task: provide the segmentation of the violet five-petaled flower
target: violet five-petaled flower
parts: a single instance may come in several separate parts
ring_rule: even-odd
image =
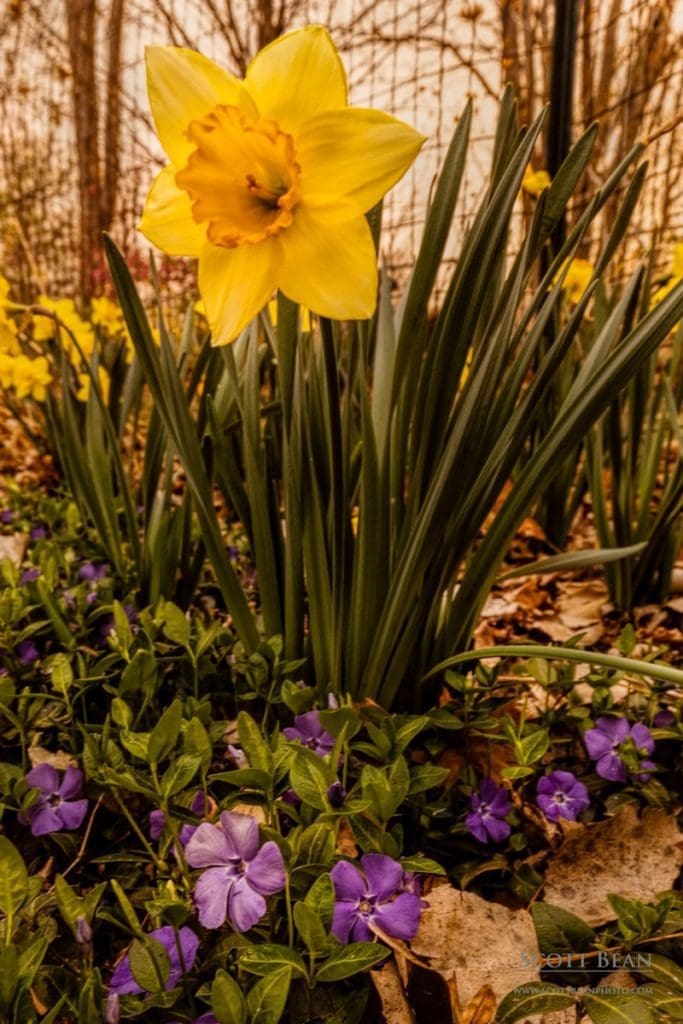
[[[472,809],[466,818],[466,826],[469,832],[483,843],[487,843],[491,840],[495,842],[500,842],[508,837],[511,831],[510,825],[505,819],[511,808],[510,796],[505,788],[497,786],[492,779],[484,779],[481,784],[478,791],[471,794],[470,800]]]
[[[295,717],[293,726],[282,729],[284,736],[291,741],[298,741],[311,749],[321,757],[331,753],[335,744],[335,738],[325,730],[320,721],[320,712],[316,710],[311,710]]]
[[[19,579],[19,585],[24,586],[37,580],[41,574],[41,570],[36,567],[32,567],[23,571]]]
[[[90,581],[96,581],[105,577],[108,572],[108,566],[105,564],[95,564],[89,560],[81,565],[78,571],[78,575],[82,579]]]
[[[612,718],[603,716],[597,719],[595,728],[588,730],[583,737],[589,757],[596,762],[595,770],[599,776],[610,781],[626,782],[628,777],[627,768],[620,749],[629,739],[642,759],[654,751],[655,745],[649,729],[641,723],[631,725],[626,718]],[[645,759],[640,761],[640,768],[645,770],[634,775],[638,781],[644,781],[649,777],[649,773],[655,766],[652,761]]]
[[[46,539],[49,535],[48,528],[44,525],[40,524],[33,527],[30,532],[30,536],[32,540],[36,541]]]
[[[17,653],[21,664],[26,665],[34,664],[40,657],[40,652],[37,646],[33,640],[29,639],[20,642],[17,646]]]
[[[199,945],[199,938],[193,930],[185,925],[178,930],[179,946],[173,926],[164,926],[149,933],[150,937],[160,943],[167,952],[169,960],[169,973],[164,985],[167,992],[176,985],[184,972],[189,972],[194,965]],[[129,956],[127,953],[116,967],[110,981],[110,994],[125,995],[141,994],[146,990],[136,981],[131,968]]]
[[[24,778],[29,787],[40,789],[38,801],[21,815],[20,819],[24,824],[29,823],[33,836],[38,836],[63,830],[74,830],[78,828],[86,815],[88,807],[88,799],[76,799],[82,793],[83,773],[78,769],[71,766],[67,768],[61,781],[55,768],[47,764],[42,764],[31,769]]]
[[[259,848],[259,829],[256,820],[250,816],[234,812],[223,812],[220,816],[220,826],[204,822],[199,826],[185,848],[185,858],[191,867],[205,869],[196,882],[194,896],[200,922],[205,928],[219,928],[228,918],[236,931],[243,932],[251,928],[264,916],[266,909],[265,897],[281,890],[286,882],[285,868],[281,852],[275,842],[269,841]]]
[[[578,815],[589,806],[590,800],[586,786],[581,782],[570,772],[562,770],[556,770],[538,780],[537,787],[537,803],[539,807],[550,821],[556,822],[561,818],[575,822]]]
[[[330,872],[335,891],[332,932],[341,942],[370,941],[376,937],[373,925],[391,937],[403,940],[413,939],[418,929],[422,908],[422,903],[418,894],[405,886],[403,869],[400,863],[386,855],[368,853],[361,858],[360,869],[349,861],[339,861]]]

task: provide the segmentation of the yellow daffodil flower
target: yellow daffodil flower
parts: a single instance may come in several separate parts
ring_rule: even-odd
[[[78,374],[79,387],[76,394],[77,401],[87,402],[90,393],[91,379],[89,373]],[[102,366],[98,366],[98,381],[104,402],[107,403],[109,399],[110,383],[110,378],[108,373]]]
[[[66,329],[62,334],[62,341],[72,363],[76,365],[81,362],[81,356],[73,342],[71,336],[75,337],[86,358],[90,357],[93,351],[95,343],[95,336],[92,325],[83,320],[78,313],[73,300],[67,298],[55,300],[42,293],[37,300],[39,305],[56,316]],[[33,321],[33,337],[35,341],[45,341],[50,340],[56,336],[56,325],[52,317],[44,315],[35,315]]]
[[[14,356],[0,350],[0,388],[7,390],[13,389],[15,381],[15,364],[16,360]]]
[[[320,26],[311,26],[280,37],[255,56],[242,82],[196,52],[175,47],[150,47],[146,55],[149,100],[157,132],[170,161],[151,186],[139,230],[168,255],[199,257],[199,288],[216,345],[232,341],[278,290],[318,314],[341,320],[371,317],[376,305],[377,281],[376,256],[365,214],[402,177],[426,140],[413,128],[379,111],[348,107],[345,70],[328,32]]]
[[[587,260],[580,258],[576,258],[570,264],[562,287],[569,301],[575,304],[581,299],[593,276],[594,272],[594,266]],[[556,277],[555,280],[560,276],[561,270]]]
[[[125,324],[121,310],[113,301],[106,296],[102,296],[91,299],[91,320],[93,324],[101,329],[110,336],[115,337],[124,334]]]
[[[0,274],[0,351],[11,355],[15,355],[19,354],[20,350],[17,339],[17,327],[14,321],[8,316],[6,311],[7,307],[12,305],[9,299],[9,292],[10,286],[8,281]]]
[[[666,283],[659,288],[653,295],[651,304],[654,306],[667,296],[673,289],[676,284],[683,280],[683,242],[678,242],[674,244],[671,262]]]
[[[544,189],[548,188],[551,182],[550,176],[546,170],[542,169],[535,171],[529,164],[525,171],[522,182],[522,189],[529,194],[536,197],[540,196]]]
[[[14,389],[16,397],[20,399],[30,397],[39,402],[45,401],[48,389],[52,384],[52,377],[47,358],[40,356],[32,359],[23,354],[16,357],[14,361]]]

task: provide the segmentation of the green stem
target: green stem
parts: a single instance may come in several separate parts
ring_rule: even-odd
[[[455,665],[495,657],[543,658],[550,660],[564,660],[597,665],[625,673],[631,673],[641,676],[647,676],[679,687],[683,685],[683,672],[667,665],[584,650],[571,647],[555,646],[512,645],[468,651],[451,657],[443,661],[429,671],[423,678],[422,682]]]
[[[152,859],[157,869],[159,869],[165,866],[163,861],[154,850],[121,798],[117,789],[112,789],[113,796],[129,825],[140,841]]]
[[[294,945],[294,931],[293,914],[291,900],[290,884],[289,875],[286,875],[285,891],[288,937],[288,946],[293,949]]]

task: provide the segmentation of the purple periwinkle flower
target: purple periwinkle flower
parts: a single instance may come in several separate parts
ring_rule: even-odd
[[[34,541],[45,539],[49,536],[49,532],[46,526],[42,525],[37,525],[32,528],[30,532],[30,538]]]
[[[537,803],[539,807],[550,821],[556,822],[561,818],[571,821],[575,821],[578,815],[589,806],[590,800],[586,786],[575,777],[570,771],[556,770],[539,779],[537,785]]]
[[[335,738],[324,729],[320,721],[320,712],[316,710],[311,710],[295,717],[293,726],[283,729],[284,736],[291,741],[298,741],[312,750],[321,757],[331,753],[335,744]]]
[[[109,613],[101,618],[97,631],[100,642],[106,646],[106,641],[109,636],[115,629],[115,618],[113,613]],[[137,622],[137,614],[131,605],[126,604],[122,607],[135,634],[139,628],[136,624]]]
[[[105,1014],[104,1018],[105,1024],[119,1024],[120,1018],[120,996],[115,992],[110,992],[107,998],[105,1009]]]
[[[149,933],[149,935],[163,946],[168,954],[170,966],[168,977],[165,983],[165,990],[169,991],[177,984],[183,973],[191,970],[195,961],[199,945],[199,938],[191,928],[184,926],[179,929],[180,951],[176,939],[176,935],[172,926],[164,926]],[[141,994],[145,991],[134,978],[131,968],[128,954],[126,954],[115,969],[110,982],[110,992],[118,995]]]
[[[422,908],[421,900],[418,895],[403,888],[405,875],[399,862],[386,855],[368,853],[361,858],[360,865],[361,870],[349,861],[339,861],[330,872],[335,890],[335,900],[331,932],[342,942],[371,941],[376,937],[371,926],[376,926],[389,936],[406,941],[413,938],[418,930]]]
[[[105,564],[95,564],[89,560],[81,565],[78,571],[78,575],[82,579],[94,582],[104,578],[108,572],[108,566]]]
[[[220,815],[220,826],[204,822],[199,826],[185,848],[185,858],[191,867],[205,869],[196,882],[194,896],[200,922],[205,928],[219,928],[228,917],[236,932],[244,932],[251,928],[264,916],[266,909],[265,897],[281,890],[285,886],[286,876],[282,855],[276,843],[270,840],[259,848],[259,829],[256,821],[252,816],[226,811]]]
[[[631,742],[638,755],[642,757],[653,752],[655,745],[649,729],[639,722],[631,726],[626,718],[612,718],[603,716],[597,719],[595,728],[588,730],[584,736],[585,746],[590,758],[596,762],[595,770],[599,776],[610,781],[626,782],[628,776],[624,756],[624,744]],[[633,775],[639,782],[647,778],[647,773],[655,767],[653,761],[641,760],[640,766],[646,772]]]
[[[27,639],[18,644],[17,649],[19,660],[23,665],[30,665],[40,659],[40,653],[38,648],[33,640]]]
[[[496,785],[492,779],[486,779],[481,782],[478,792],[473,792],[470,799],[472,811],[466,816],[466,826],[469,832],[477,838],[481,843],[496,842],[501,842],[509,836],[511,831],[510,825],[505,819],[511,808],[511,802],[508,792],[504,787]]]
[[[228,744],[227,747],[228,752],[237,770],[248,767],[249,763],[245,752],[240,748],[232,744]]]
[[[92,929],[85,917],[81,915],[76,919],[75,926],[75,938],[78,943],[85,948],[91,947],[93,935]]]
[[[329,787],[327,793],[327,797],[330,803],[333,808],[338,808],[342,807],[347,794],[340,780],[336,779]]]
[[[163,811],[159,809],[155,809],[150,812],[149,817],[149,833],[151,840],[156,841],[160,837],[164,829],[166,819]]]
[[[161,836],[166,824],[166,818],[164,813],[161,809],[157,809],[150,812],[149,819],[149,835],[152,840],[156,840]],[[199,817],[205,814],[206,808],[206,802],[204,794],[202,790],[197,790],[190,807],[191,812]],[[181,827],[178,837],[181,844],[185,847],[194,833],[196,832],[198,826],[190,823],[184,823]]]
[[[82,792],[83,774],[80,770],[71,766],[66,769],[61,784],[56,769],[49,764],[42,764],[35,767],[25,775],[25,780],[30,787],[39,789],[40,793],[37,802],[21,815],[21,822],[30,824],[32,835],[38,836],[63,830],[74,830],[78,828],[86,815],[88,807],[88,799],[76,799]]]
[[[24,586],[37,580],[41,574],[41,570],[36,567],[35,567],[22,571],[19,581],[19,586]]]
[[[653,726],[657,728],[668,728],[673,727],[676,723],[676,715],[669,709],[662,709],[656,713],[653,719]]]
[[[219,1024],[216,1018],[212,1012],[208,1011],[197,1018],[191,1024]],[[175,1022],[175,1021],[171,1024],[180,1024],[180,1022]]]
[[[12,523],[15,518],[15,514],[13,510],[6,508],[0,512],[0,522],[6,525]]]

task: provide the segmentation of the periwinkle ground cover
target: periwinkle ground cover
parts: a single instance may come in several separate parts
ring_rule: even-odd
[[[619,694],[614,673],[594,670],[577,686],[575,666],[527,663],[515,689],[520,699],[515,717],[508,715],[510,687],[491,669],[445,674],[441,705],[420,715],[391,715],[338,693],[323,706],[303,663],[283,660],[280,638],[272,638],[247,658],[222,609],[203,599],[209,576],[186,612],[166,601],[140,608],[130,582],[111,571],[68,500],[15,496],[3,521],[6,532],[24,528],[40,514],[50,531],[29,543],[22,566],[3,561],[0,595],[0,684],[2,835],[4,937],[28,966],[3,993],[3,1010],[29,1022],[42,1019],[34,1004],[59,1008],[59,1021],[142,1019],[157,1024],[248,1019],[263,1000],[282,1020],[305,1021],[332,1004],[359,1022],[372,990],[369,973],[418,930],[436,878],[526,903],[543,883],[542,855],[560,842],[562,822],[594,823],[625,801],[674,807],[681,734],[677,706],[655,682]],[[539,704],[531,699],[540,679],[547,698]],[[38,656],[21,657],[29,640]]]

